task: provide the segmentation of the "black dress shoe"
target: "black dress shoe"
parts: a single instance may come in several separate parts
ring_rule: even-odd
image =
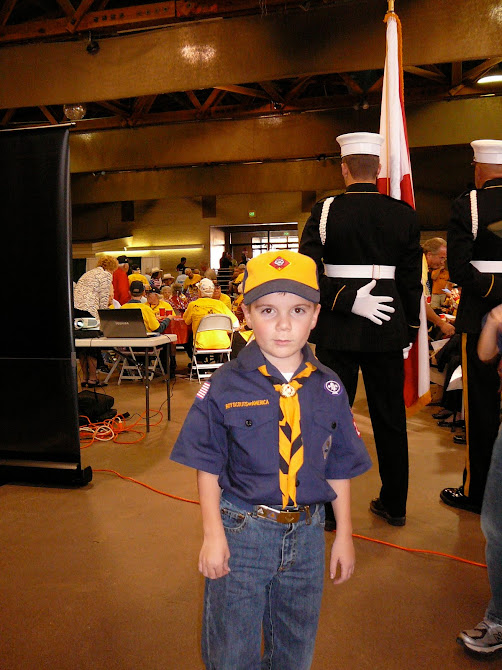
[[[440,498],[445,504],[455,508],[473,512],[479,514],[481,513],[481,504],[473,502],[469,497],[464,495],[463,486],[456,488],[446,488],[441,491]]]
[[[444,420],[448,418],[453,415],[453,412],[449,410],[444,409],[439,412],[432,414],[432,418],[436,419],[437,420]]]
[[[466,438],[465,434],[459,434],[453,436],[453,441],[455,444],[464,445],[466,444]]]
[[[457,428],[465,428],[465,424],[464,420],[451,421],[445,420],[441,420],[437,422],[438,427]]]
[[[380,498],[374,498],[370,503],[370,511],[386,520],[390,525],[397,526],[404,526],[406,522],[406,516],[391,516],[384,507],[381,502]]]

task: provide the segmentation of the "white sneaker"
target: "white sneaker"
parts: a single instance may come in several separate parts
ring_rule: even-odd
[[[485,619],[473,629],[462,631],[457,638],[457,641],[468,649],[480,655],[488,655],[502,649],[502,625],[494,623]]]

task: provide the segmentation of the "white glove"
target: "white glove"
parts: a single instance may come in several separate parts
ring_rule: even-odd
[[[387,315],[395,312],[394,308],[385,304],[393,301],[393,297],[387,296],[373,296],[370,291],[376,284],[376,280],[373,280],[360,288],[357,292],[355,301],[351,309],[353,313],[368,319],[378,325],[382,325],[382,321],[389,321],[391,317]]]
[[[411,342],[407,347],[403,348],[403,359],[407,360],[410,351],[413,345]]]

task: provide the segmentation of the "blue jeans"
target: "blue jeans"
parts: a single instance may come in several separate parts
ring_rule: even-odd
[[[487,542],[486,549],[486,558],[492,597],[485,615],[488,620],[502,625],[502,428],[495,441],[483,501],[481,519],[481,526]]]
[[[216,580],[206,579],[202,635],[202,655],[207,670],[308,670],[311,666],[321,602],[324,574],[324,505],[318,505],[310,526],[303,521],[293,524],[282,524],[247,513],[222,498],[220,508],[230,552],[230,574]],[[264,656],[261,656],[262,631],[264,640]]]

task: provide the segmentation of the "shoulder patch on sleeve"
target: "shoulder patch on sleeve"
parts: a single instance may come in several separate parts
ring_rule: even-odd
[[[202,400],[206,395],[210,387],[210,382],[206,381],[201,387],[198,392],[197,391],[196,397]]]

